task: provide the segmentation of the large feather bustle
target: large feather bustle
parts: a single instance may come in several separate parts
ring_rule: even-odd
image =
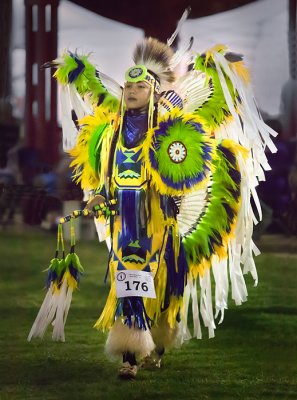
[[[161,82],[161,85],[165,83],[173,83],[175,79],[174,72],[170,68],[170,64],[171,60],[174,55],[173,50],[167,45],[163,43],[156,39],[150,37],[143,40],[145,41],[138,44],[135,49],[133,55],[133,59],[136,64],[141,64],[145,65],[147,69],[151,71],[158,76]]]

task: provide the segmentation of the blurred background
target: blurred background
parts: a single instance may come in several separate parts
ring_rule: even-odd
[[[192,35],[194,39],[193,50],[201,52],[218,43],[224,43],[233,51],[244,54],[246,63],[250,69],[255,95],[264,120],[279,133],[276,142],[278,153],[268,156],[272,171],[267,172],[267,180],[259,185],[259,192],[264,212],[263,222],[256,228],[256,234],[259,238],[263,233],[279,233],[289,236],[297,234],[297,197],[296,142],[297,129],[296,36],[296,0],[233,0],[200,2],[193,0],[191,5],[187,0],[152,0],[148,2],[84,0],[1,0],[0,5],[1,20],[0,27],[0,74],[0,223],[2,227],[19,223],[40,226],[45,229],[55,229],[56,218],[69,208],[78,207],[83,197],[80,189],[72,183],[68,156],[62,153],[57,87],[50,70],[40,70],[42,64],[57,57],[65,48],[85,54],[90,53],[97,68],[122,84],[125,70],[132,64],[131,56],[136,43],[146,36],[152,36],[164,41],[172,34],[185,8],[190,5],[192,10],[179,35],[177,46]]]
[[[0,0],[0,273],[0,398],[4,400],[32,400],[169,399],[197,399],[230,400],[297,399],[297,299],[296,295],[297,277],[297,162],[296,151],[297,119],[296,0],[148,0]],[[91,328],[103,307],[109,288],[104,279],[108,257],[106,246],[98,243],[93,220],[76,218],[76,237],[79,241],[77,251],[85,271],[79,290],[75,293],[66,328],[66,342],[61,346],[50,339],[50,331],[43,340],[28,344],[26,338],[44,296],[47,262],[54,256],[57,218],[83,206],[81,190],[72,183],[68,157],[62,150],[62,136],[59,117],[58,90],[50,70],[39,69],[42,64],[57,57],[65,48],[82,53],[92,53],[92,59],[98,69],[123,84],[124,71],[131,65],[134,45],[145,36],[151,35],[165,41],[173,32],[183,11],[191,4],[192,10],[179,35],[177,46],[194,36],[194,51],[201,52],[218,43],[226,44],[233,51],[242,53],[251,72],[252,84],[264,120],[280,134],[274,139],[279,152],[267,155],[272,169],[266,173],[266,182],[261,182],[258,189],[263,211],[263,221],[255,227],[255,240],[262,253],[256,260],[260,284],[254,289],[251,276],[246,277],[250,301],[237,309],[231,298],[223,326],[218,327],[215,340],[192,341],[180,349],[168,354],[160,371],[143,371],[139,380],[121,387],[115,373],[115,366],[104,355],[105,336]],[[70,238],[65,226],[64,237]]]

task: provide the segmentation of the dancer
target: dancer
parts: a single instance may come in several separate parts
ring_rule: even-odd
[[[174,35],[166,44],[151,38],[146,39],[136,47],[133,58],[135,63],[125,74],[124,88],[93,67],[88,57],[67,52],[49,65],[57,67],[55,75],[61,86],[61,93],[64,146],[73,159],[74,178],[84,191],[91,194],[85,211],[94,213],[100,239],[106,239],[109,249],[108,271],[110,282],[110,290],[104,309],[94,327],[108,332],[106,347],[108,355],[122,358],[119,376],[125,378],[135,378],[139,365],[160,367],[162,357],[167,350],[191,337],[187,324],[189,303],[191,299],[194,325],[193,337],[201,338],[200,316],[209,332],[209,338],[214,336],[215,318],[219,316],[222,323],[227,303],[230,273],[232,297],[238,306],[247,299],[247,292],[243,274],[250,271],[257,284],[257,274],[252,254],[258,251],[252,240],[253,223],[256,219],[250,203],[251,195],[261,219],[261,212],[255,188],[264,175],[263,170],[268,168],[264,147],[275,149],[270,137],[275,134],[261,119],[251,92],[248,74],[240,55],[232,53],[225,46],[217,46],[203,54],[193,55],[190,50],[192,41],[181,50],[174,53],[171,47]],[[45,331],[48,319],[39,319],[45,328],[41,330],[33,326],[29,339]],[[213,311],[211,288],[211,273],[215,281],[215,317]],[[181,65],[187,67],[180,76],[176,71],[182,70]],[[65,325],[67,312],[63,320]]]

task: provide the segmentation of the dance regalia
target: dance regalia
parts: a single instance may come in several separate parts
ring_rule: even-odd
[[[253,255],[259,252],[252,240],[253,225],[257,221],[250,203],[252,197],[260,218],[261,211],[255,187],[264,177],[263,170],[270,169],[263,150],[267,145],[271,151],[276,150],[269,135],[276,135],[262,120],[252,95],[247,71],[240,56],[230,52],[223,46],[218,46],[203,54],[195,56],[184,74],[175,80],[174,86],[162,92],[156,104],[150,103],[148,115],[125,110],[122,97],[122,88],[92,65],[87,57],[66,52],[56,63],[57,69],[55,76],[61,85],[62,117],[64,140],[64,147],[73,158],[74,179],[79,183],[84,191],[105,196],[109,205],[96,221],[99,236],[108,241],[110,250],[108,267],[111,286],[105,307],[95,326],[102,330],[108,330],[107,350],[113,355],[129,351],[145,356],[157,345],[168,347],[192,336],[201,338],[200,318],[208,329],[210,338],[214,336],[215,318],[221,314],[219,322],[223,320],[230,285],[234,302],[238,305],[247,300],[247,292],[243,274],[250,272],[257,284],[257,275]],[[117,278],[122,271],[149,272],[153,277],[155,296],[136,295],[121,297],[117,294]],[[191,336],[187,325],[189,303],[193,311],[194,331]],[[172,68],[177,65],[183,54],[176,52],[172,58]],[[214,312],[212,297],[212,278],[215,282]],[[79,122],[78,127],[72,120],[74,113]],[[136,64],[146,64],[144,59],[136,60]],[[153,43],[149,38],[143,48]],[[40,335],[33,330],[30,337]]]

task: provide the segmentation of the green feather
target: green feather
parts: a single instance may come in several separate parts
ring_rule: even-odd
[[[63,275],[66,271],[67,265],[66,267],[65,259],[60,259],[58,264],[58,268],[56,270],[58,277],[59,281],[61,279]]]
[[[116,111],[119,106],[119,101],[115,97],[110,94],[102,83],[99,77],[96,76],[96,69],[94,65],[90,63],[87,56],[80,56],[76,55],[84,65],[82,72],[78,75],[74,81],[75,86],[78,92],[83,98],[86,94],[90,95],[90,100],[93,105],[97,105],[100,97],[101,104],[107,107],[112,111]],[[69,83],[68,79],[69,73],[77,68],[77,63],[73,57],[67,53],[63,56],[63,60],[54,75],[61,84],[65,85]]]
[[[193,262],[194,264],[198,264],[204,259],[209,260],[213,254],[214,250],[211,245],[211,239],[219,238],[219,242],[224,237],[236,217],[238,206],[238,200],[235,199],[231,191],[235,189],[239,193],[240,189],[238,185],[233,181],[229,174],[232,168],[234,168],[221,151],[217,149],[217,158],[213,160],[215,168],[212,178],[212,184],[206,209],[196,227],[188,236],[184,237],[183,242],[189,262]],[[233,209],[235,216],[232,222],[228,221],[228,215],[222,203],[227,203]]]
[[[100,157],[102,144],[103,134],[107,125],[108,124],[103,124],[96,127],[96,128],[92,134],[92,135],[89,140],[88,144],[88,148],[89,162],[91,166],[97,174],[100,169]]]
[[[200,55],[196,56],[194,68],[199,71],[206,74],[206,79],[205,86],[209,85],[213,87],[213,92],[208,101],[207,101],[197,110],[193,113],[202,117],[206,120],[209,127],[213,129],[217,128],[226,118],[226,116],[230,115],[230,111],[226,103],[225,97],[223,92],[218,74],[212,57],[209,58],[207,64],[205,58]],[[233,103],[235,103],[235,98],[236,94],[230,79],[223,71],[226,82],[232,99]]]
[[[74,268],[79,272],[82,274],[83,272],[84,274],[84,269],[77,254],[74,252],[69,252],[71,253],[67,254],[65,261],[66,266],[68,269],[70,265]]]
[[[199,133],[192,125],[183,123],[185,122],[177,119],[173,126],[168,129],[168,134],[158,138],[159,146],[158,152],[156,152],[156,157],[158,164],[160,175],[171,178],[175,184],[187,178],[194,178],[202,169],[204,162],[202,155],[203,152],[202,145],[206,138],[203,134]],[[169,146],[175,141],[180,142],[184,145],[187,151],[187,155],[183,162],[177,163],[172,162],[168,152]]]
[[[76,253],[72,253],[72,263],[73,267],[77,269],[81,274],[84,273],[84,269],[77,254]]]

